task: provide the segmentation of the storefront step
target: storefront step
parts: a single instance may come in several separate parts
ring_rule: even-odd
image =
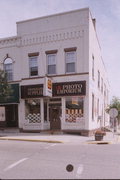
[[[9,133],[19,133],[19,128],[0,128],[0,132]]]

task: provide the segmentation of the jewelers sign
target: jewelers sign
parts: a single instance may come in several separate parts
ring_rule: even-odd
[[[72,82],[68,82],[58,83],[53,83],[53,96],[82,96],[86,95],[86,81],[76,81]]]

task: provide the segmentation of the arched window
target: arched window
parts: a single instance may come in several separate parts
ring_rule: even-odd
[[[7,80],[9,81],[13,81],[13,60],[10,58],[6,58],[4,62],[4,70],[7,75]]]

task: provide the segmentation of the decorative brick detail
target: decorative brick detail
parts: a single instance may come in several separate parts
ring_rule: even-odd
[[[47,32],[36,34],[28,35],[27,34],[24,38],[16,36],[8,38],[1,39],[0,42],[0,48],[9,47],[14,46],[14,47],[31,45],[36,44],[46,43],[66,40],[69,39],[75,39],[83,36],[83,30],[80,30],[80,27],[73,27],[73,29],[72,27],[70,31],[69,29],[63,30],[57,30],[56,32],[52,32],[46,33]]]

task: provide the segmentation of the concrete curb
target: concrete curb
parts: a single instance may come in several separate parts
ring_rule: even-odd
[[[8,140],[21,141],[26,141],[35,142],[39,142],[52,143],[64,143],[61,141],[51,140],[47,140],[33,139],[28,139],[16,138],[2,137],[0,137],[0,140]]]

